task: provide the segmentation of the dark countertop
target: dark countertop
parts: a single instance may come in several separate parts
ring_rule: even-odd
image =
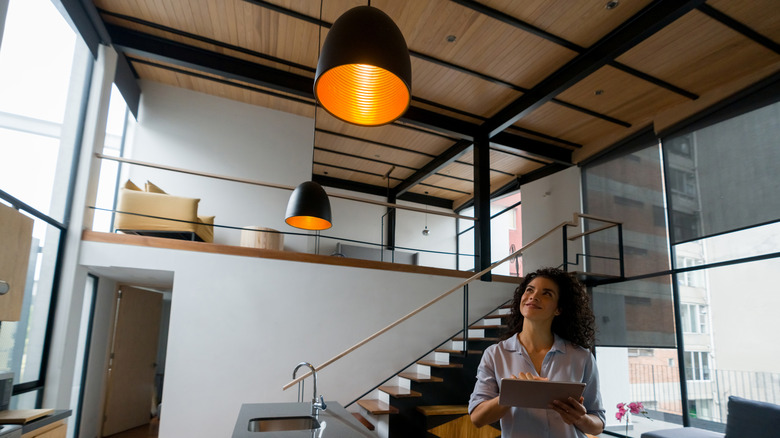
[[[232,438],[327,438],[376,437],[367,428],[360,423],[343,407],[335,401],[326,401],[327,409],[319,412],[318,419],[321,425],[319,429],[307,430],[262,432],[250,432],[248,428],[249,420],[257,418],[271,418],[309,416],[311,412],[311,406],[310,402],[300,403],[265,403],[243,404],[240,410],[233,433]]]
[[[71,416],[72,412],[71,410],[55,410],[53,413],[30,422],[23,425],[22,433],[27,435],[27,433],[48,425]]]

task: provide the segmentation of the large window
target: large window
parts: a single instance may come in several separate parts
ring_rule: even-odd
[[[34,408],[39,406],[44,383],[49,340],[47,336],[56,295],[59,266],[58,254],[63,243],[69,207],[74,158],[77,150],[74,132],[79,128],[78,123],[91,60],[87,49],[49,0],[11,0],[6,15],[0,49],[0,158],[0,194],[3,202],[35,218],[31,254],[18,255],[30,259],[22,311],[20,321],[0,322],[0,367],[14,372],[14,395],[10,407],[17,409]]]

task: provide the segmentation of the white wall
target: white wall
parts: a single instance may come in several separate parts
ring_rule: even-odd
[[[242,403],[296,401],[295,387],[282,392],[297,362],[308,361],[318,366],[432,299],[460,284],[463,279],[243,257],[89,242],[83,242],[81,264],[88,267],[119,267],[172,271],[174,276],[160,433],[161,438],[186,436],[195,437],[229,436]],[[347,404],[455,334],[462,326],[462,297],[459,291],[318,373],[318,390],[328,399]],[[473,322],[511,297],[515,285],[507,283],[484,283],[477,281],[470,286],[470,318]]]
[[[581,180],[579,167],[573,167],[522,186],[523,204],[522,217],[523,245],[528,244],[564,221],[568,222],[572,220],[572,214],[582,212],[581,205]],[[523,257],[524,272],[528,273],[545,266],[558,266],[562,264],[562,232],[558,231],[528,250]],[[574,262],[576,252],[581,252],[582,246],[580,239],[568,244],[569,261]],[[577,234],[581,227],[568,227],[569,236]],[[569,266],[569,271],[582,270],[574,266]]]

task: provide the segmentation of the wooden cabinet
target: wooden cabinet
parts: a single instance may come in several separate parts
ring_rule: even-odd
[[[32,237],[33,219],[19,212],[13,208],[0,203],[0,294],[0,321],[19,321],[25,288]]]
[[[22,435],[22,438],[66,438],[67,426],[63,420],[61,420]]]

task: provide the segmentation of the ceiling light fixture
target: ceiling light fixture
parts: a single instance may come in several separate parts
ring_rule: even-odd
[[[427,218],[428,202],[427,195],[428,197],[428,192],[426,191],[425,193],[426,197],[425,208],[426,212],[425,213],[425,226],[423,230],[422,231],[422,235],[426,237],[430,235],[430,231],[427,226]]]
[[[319,184],[313,181],[306,181],[297,186],[289,198],[286,210],[285,221],[288,225],[301,229],[318,231],[328,229],[332,227],[332,218],[330,202],[326,192]],[[314,124],[312,146],[316,146],[317,104],[316,98],[314,104]],[[320,8],[320,21],[322,13],[322,2]],[[319,46],[319,36],[318,38],[318,48]]]
[[[375,126],[387,124],[397,119],[406,112],[411,100],[411,64],[408,48],[400,30],[388,15],[376,8],[370,7],[370,1],[368,6],[360,6],[350,9],[336,20],[326,36],[318,62],[314,83],[314,93],[321,106],[332,115],[346,122],[364,126]]]
[[[331,228],[332,224],[331,208],[327,194],[319,184],[313,181],[306,181],[297,186],[290,197],[287,205],[285,222],[289,225],[299,229],[312,230],[323,230]]]

